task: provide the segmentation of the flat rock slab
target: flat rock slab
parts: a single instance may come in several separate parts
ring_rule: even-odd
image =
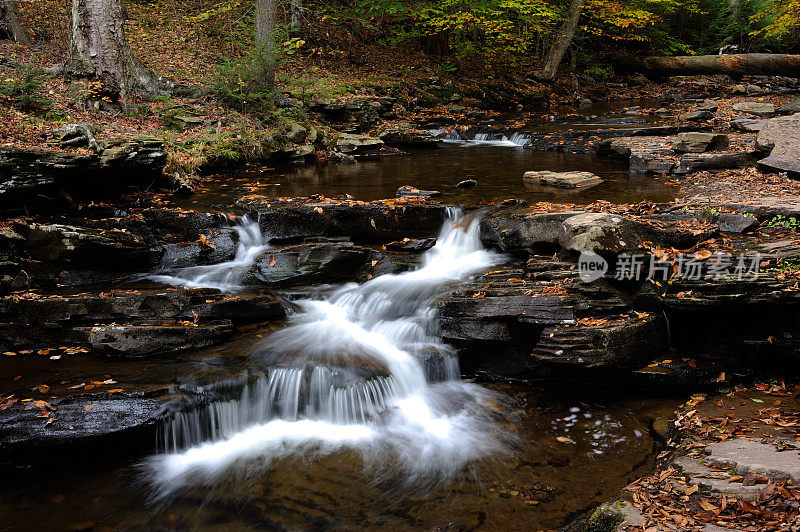
[[[696,459],[689,456],[682,456],[675,461],[675,465],[679,466],[690,478],[688,485],[690,486],[699,485],[708,487],[712,490],[722,494],[740,499],[751,501],[757,499],[759,494],[764,488],[764,484],[745,485],[741,482],[727,482],[733,474],[727,472],[713,471],[707,466]]]
[[[775,113],[775,108],[772,104],[761,102],[740,102],[732,106],[733,110],[741,112],[747,112],[747,113],[759,116],[768,116]]]
[[[777,108],[776,112],[780,114],[789,114],[800,113],[800,98],[795,100],[787,103]]]
[[[765,444],[751,439],[733,439],[709,445],[706,450],[711,454],[706,458],[706,463],[716,466],[734,468],[737,474],[744,475],[752,473],[763,475],[775,480],[781,480],[789,478],[796,483],[800,482],[800,456],[795,452],[778,452],[773,445]]]
[[[90,329],[89,338],[92,348],[103,355],[122,357],[144,357],[212,346],[231,336],[235,330],[229,320],[204,326],[182,325],[117,325],[97,326]]]
[[[535,171],[530,171],[523,174],[523,181],[527,184],[538,185],[569,189],[580,188],[588,188],[599,184],[604,181],[594,173],[577,171],[569,172]]]
[[[742,118],[735,118],[730,122],[731,127],[736,130],[746,132],[759,132],[768,121],[764,119]]]
[[[800,177],[800,112],[796,114],[772,119],[761,129],[756,139],[756,148],[771,155],[759,161],[758,165],[760,169],[773,172],[786,172],[792,177]]]

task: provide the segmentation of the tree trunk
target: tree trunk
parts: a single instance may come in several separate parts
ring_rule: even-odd
[[[276,0],[257,0],[256,40],[257,54],[257,81],[264,88],[269,90],[274,87],[276,62],[275,45],[276,15],[277,15]]]
[[[302,20],[303,0],[291,0],[291,4],[290,8],[291,12],[291,31],[297,33],[302,29]]]
[[[755,54],[744,54],[664,57],[658,56],[635,59],[626,66],[630,69],[663,76],[709,74],[725,74],[734,76],[751,75],[771,75],[794,76],[800,75],[800,55],[753,53]]]
[[[124,16],[122,0],[72,0],[72,26],[71,55],[68,67],[70,72],[80,77],[94,78],[102,84],[98,95],[108,97],[113,100],[126,100],[135,95],[142,98],[151,98],[164,93],[156,74],[135,57],[128,46],[124,30]]]
[[[553,80],[568,48],[574,36],[582,10],[584,0],[571,0],[567,17],[554,43],[550,49],[546,58],[543,68],[534,74],[535,79],[548,81]]]
[[[0,28],[9,38],[13,38],[17,43],[28,46],[31,42],[30,38],[26,30],[20,23],[18,17],[18,9],[14,0],[0,0]]]

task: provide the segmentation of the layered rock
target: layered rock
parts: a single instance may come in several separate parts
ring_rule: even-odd
[[[162,141],[154,138],[141,136],[130,139],[105,140],[97,143],[97,153],[85,154],[22,148],[0,148],[0,202],[9,203],[17,200],[34,201],[37,195],[58,199],[63,192],[74,198],[91,196],[99,199],[115,194],[132,187],[148,186],[163,179],[162,175],[167,156]]]
[[[385,242],[404,238],[431,237],[437,234],[447,215],[447,207],[422,201],[417,198],[403,198],[370,202],[347,200],[335,200],[319,196],[286,200],[275,200],[254,196],[241,198],[238,205],[258,216],[259,222],[265,233],[275,239],[300,240],[311,237],[349,237],[356,241],[372,241]]]

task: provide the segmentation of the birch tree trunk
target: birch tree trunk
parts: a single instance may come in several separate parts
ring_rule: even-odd
[[[584,0],[571,0],[567,17],[553,45],[549,51],[542,69],[533,74],[536,79],[548,81],[553,80],[568,48],[574,36],[582,10]]]
[[[14,0],[0,0],[0,28],[10,37],[19,44],[25,45],[29,45],[31,42],[30,38],[25,29],[20,23],[18,17],[18,9]]]
[[[256,74],[258,82],[262,88],[270,90],[274,87],[276,62],[275,45],[275,36],[277,11],[276,0],[257,0],[256,29],[256,42],[258,62],[256,66],[258,70]]]
[[[125,18],[123,9],[122,0],[72,0],[72,20],[71,53],[68,69],[71,73],[81,77],[94,78],[102,84],[101,94],[115,100],[125,100],[134,95],[147,99],[164,93],[156,74],[135,57],[127,43],[124,27]]]

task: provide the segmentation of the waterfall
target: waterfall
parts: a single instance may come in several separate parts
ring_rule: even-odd
[[[418,486],[451,478],[460,472],[467,463],[505,452],[508,437],[497,421],[502,398],[484,388],[460,379],[456,354],[436,334],[435,299],[452,283],[479,273],[500,262],[502,257],[481,247],[478,222],[453,210],[443,227],[436,245],[423,255],[421,268],[410,272],[383,275],[360,285],[348,283],[323,300],[306,300],[289,326],[273,334],[256,347],[251,357],[265,365],[267,371],[246,387],[240,398],[177,415],[164,426],[161,444],[163,451],[148,462],[149,478],[159,496],[185,485],[212,481],[232,467],[267,463],[279,457],[350,450],[359,452],[371,474],[402,472],[405,479]]]
[[[161,274],[150,276],[149,279],[175,286],[183,286],[191,288],[198,288],[202,287],[215,288],[225,292],[231,292],[243,289],[241,283],[243,275],[263,251],[268,250],[268,238],[263,235],[258,222],[244,216],[234,228],[238,236],[237,250],[233,259],[213,265],[192,266],[169,271],[170,255],[165,256],[164,263],[165,270]]]
[[[448,130],[443,129],[430,131],[432,135],[443,140],[445,142],[467,146],[496,146],[517,147],[524,146],[530,142],[532,138],[531,133],[515,132],[510,132],[478,131],[474,128],[463,130],[456,129]]]

